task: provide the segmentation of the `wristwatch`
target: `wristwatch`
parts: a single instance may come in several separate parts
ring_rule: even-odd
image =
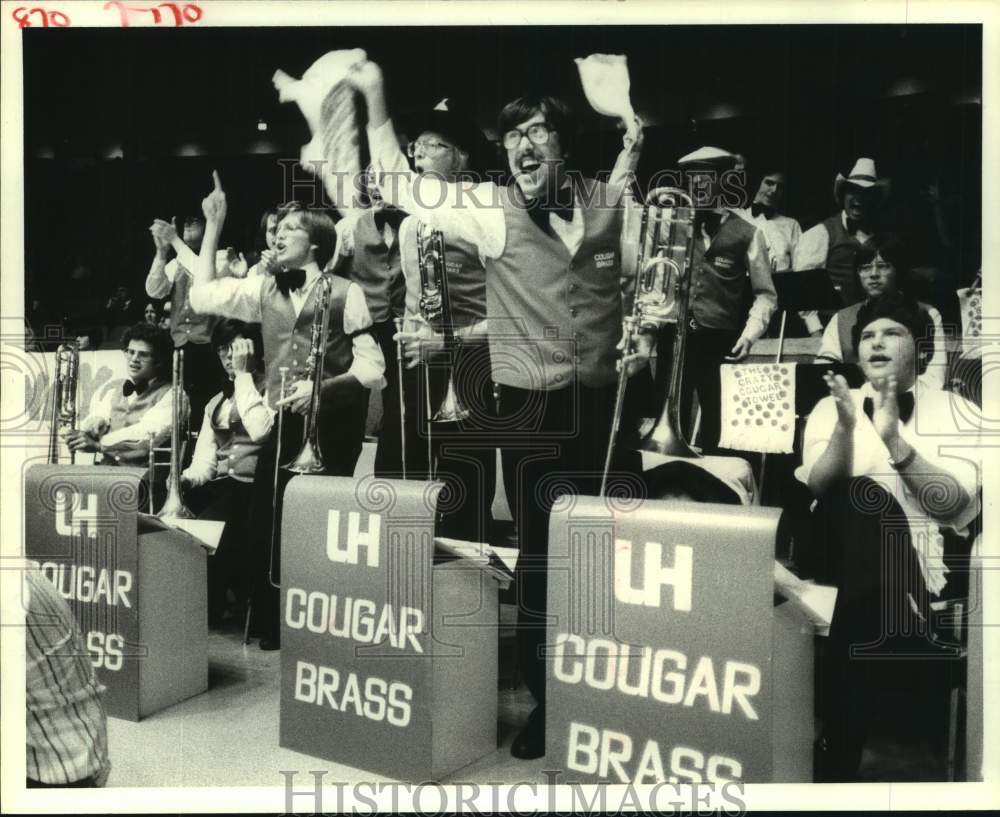
[[[910,464],[916,458],[916,449],[911,445],[908,453],[900,459],[897,460],[890,456],[888,461],[890,466],[897,471],[901,470]]]

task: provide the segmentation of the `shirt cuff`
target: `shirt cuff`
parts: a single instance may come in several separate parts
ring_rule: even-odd
[[[811,333],[822,331],[823,327],[822,323],[816,311],[806,311],[798,313],[805,323],[807,329]]]

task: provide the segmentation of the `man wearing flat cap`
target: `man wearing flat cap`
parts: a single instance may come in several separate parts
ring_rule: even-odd
[[[848,176],[838,173],[834,183],[834,197],[840,206],[840,211],[806,231],[799,242],[794,255],[793,266],[794,270],[826,269],[833,285],[841,295],[845,307],[865,299],[865,295],[858,285],[856,273],[858,252],[881,245],[883,238],[879,233],[878,216],[888,196],[890,183],[888,179],[878,177],[874,159],[859,157]],[[823,328],[817,312],[801,313],[811,334],[818,334]]]
[[[700,440],[703,453],[710,454],[717,451],[720,428],[720,407],[721,391],[719,367],[724,363],[742,360],[748,355],[752,344],[764,334],[777,303],[766,239],[761,230],[726,206],[723,196],[732,193],[738,177],[733,171],[739,158],[730,152],[712,147],[703,147],[681,158],[679,163],[693,196],[696,208],[687,337],[683,377],[682,416],[688,419],[696,390],[701,410]],[[669,333],[661,333],[658,352],[659,361],[670,361],[673,339]]]

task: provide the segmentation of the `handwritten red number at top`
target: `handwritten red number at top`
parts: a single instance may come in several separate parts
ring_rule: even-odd
[[[118,0],[110,0],[104,4],[104,10],[115,9],[119,12],[121,27],[129,27],[131,15],[146,13],[151,14],[154,25],[160,25],[164,20],[164,16],[159,9],[168,8],[172,14],[175,27],[179,27],[187,23],[195,23],[201,20],[203,16],[203,10],[195,3],[187,3],[181,6],[175,3],[166,2],[153,6],[128,6]]]
[[[70,26],[70,21],[67,15],[59,11],[50,11],[40,8],[33,8],[19,7],[12,12],[12,17],[21,29],[33,26],[30,17],[32,15],[38,15],[40,19],[40,23],[41,27],[66,27]]]

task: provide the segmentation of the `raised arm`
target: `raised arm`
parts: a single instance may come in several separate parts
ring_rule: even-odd
[[[373,167],[376,173],[380,191],[386,202],[416,217],[427,225],[476,245],[483,256],[498,258],[503,252],[506,236],[502,207],[496,185],[491,182],[471,183],[448,183],[438,179],[415,174],[410,168],[400,148],[386,105],[383,74],[377,64],[364,60],[352,68],[346,80],[365,97],[368,110],[368,135]]]
[[[851,476],[853,465],[853,437],[856,421],[856,411],[851,392],[844,377],[827,371],[824,378],[831,397],[819,402],[807,422],[803,447],[803,464],[808,469],[807,482],[810,491],[817,497],[823,496],[839,481]],[[832,431],[826,436],[822,436],[832,423]],[[835,419],[829,415],[835,412]]]
[[[170,294],[172,287],[172,281],[166,271],[171,245],[171,232],[176,238],[176,231],[174,225],[156,218],[149,228],[155,245],[155,254],[145,282],[145,291],[148,296],[154,298],[166,298]]]
[[[216,279],[216,252],[227,211],[226,199],[217,170],[213,172],[214,188],[202,202],[202,208],[206,221],[205,232],[200,253],[193,265],[193,285],[189,295],[192,308],[199,314],[213,314],[254,323],[261,322],[260,292],[265,279],[259,276],[244,278],[227,278]]]

